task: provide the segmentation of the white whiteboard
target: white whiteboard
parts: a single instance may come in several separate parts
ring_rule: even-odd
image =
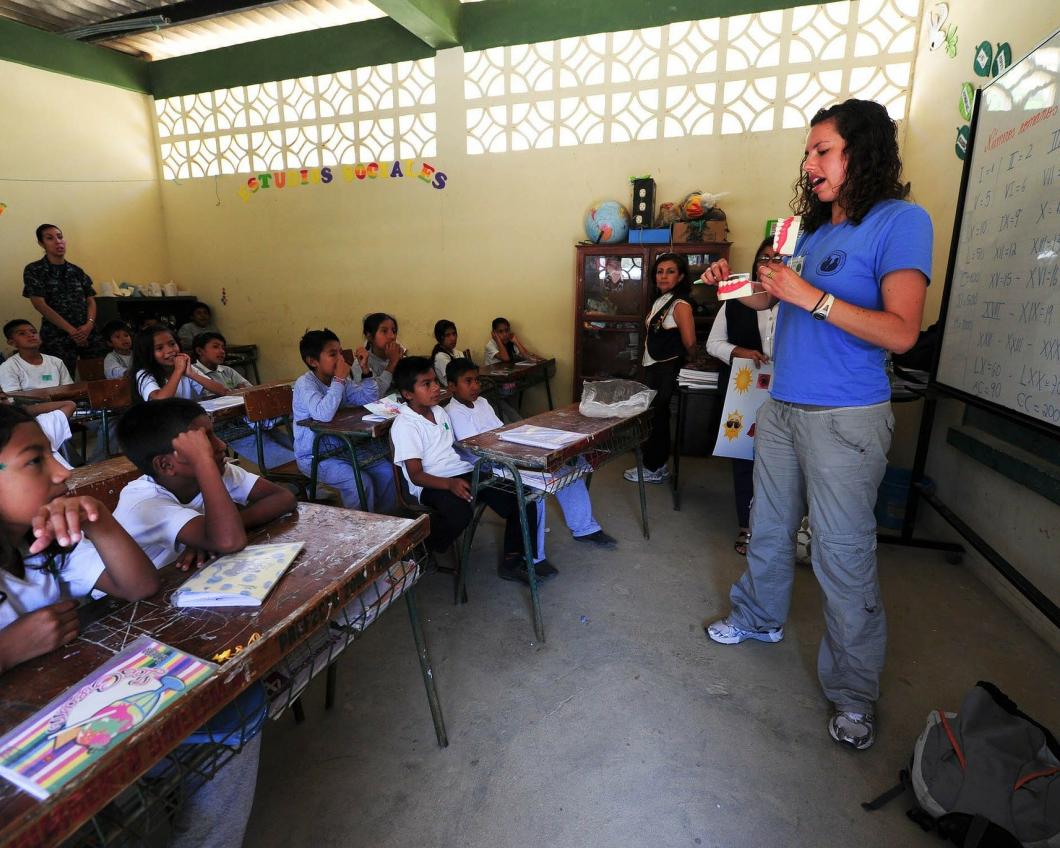
[[[1060,154],[1060,35],[1060,31],[982,90],[973,145],[970,149],[963,208],[942,323],[942,341],[936,381],[945,386],[1060,428]]]

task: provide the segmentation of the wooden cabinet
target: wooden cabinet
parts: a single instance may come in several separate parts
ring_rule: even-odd
[[[705,242],[669,245],[579,245],[576,249],[576,288],[573,398],[580,398],[582,381],[615,378],[636,379],[644,345],[644,321],[652,300],[654,280],[649,279],[655,258],[664,253],[677,253],[688,257],[693,280],[698,279],[707,263],[729,256],[730,243]],[[698,341],[705,342],[718,307],[715,288],[703,285],[694,285],[692,298]]]

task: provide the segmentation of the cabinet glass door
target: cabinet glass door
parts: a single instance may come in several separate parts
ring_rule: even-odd
[[[644,323],[638,322],[600,321],[586,319],[579,329],[579,344],[581,352],[579,377],[583,380],[598,380],[612,378],[635,379],[642,352]]]
[[[640,317],[643,309],[642,300],[643,294],[642,279],[644,272],[642,255],[633,256],[601,253],[584,255],[583,272],[583,297],[582,310],[593,315],[609,316]]]

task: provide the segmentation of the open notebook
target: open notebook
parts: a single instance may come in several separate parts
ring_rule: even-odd
[[[220,557],[207,565],[191,577],[174,592],[171,599],[174,606],[187,607],[260,606],[266,597],[303,548],[304,542],[255,545],[249,546],[242,551]]]

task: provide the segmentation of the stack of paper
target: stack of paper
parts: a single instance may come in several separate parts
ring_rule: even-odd
[[[533,425],[523,425],[512,429],[498,432],[499,439],[510,442],[529,446],[555,450],[563,448],[585,438],[584,434]]]
[[[692,368],[683,368],[679,371],[678,378],[678,382],[679,386],[697,389],[716,389],[718,386],[718,371],[705,371]]]
[[[245,401],[243,395],[228,395],[199,401],[199,405],[208,413],[216,412],[222,409],[244,405]]]

